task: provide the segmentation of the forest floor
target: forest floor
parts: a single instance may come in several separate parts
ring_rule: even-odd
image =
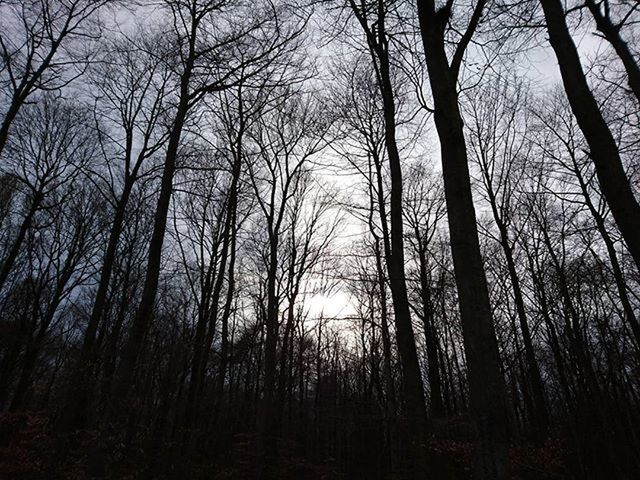
[[[117,480],[185,478],[220,480],[226,479],[241,480],[255,478],[255,443],[252,435],[236,435],[223,465],[215,467],[205,464],[196,466],[187,477],[163,473],[149,475],[149,457],[142,448],[126,447],[124,439],[117,436],[108,436],[92,430],[85,430],[62,435],[54,432],[47,417],[37,411],[17,414],[0,414],[0,480],[69,480],[110,479]],[[468,424],[459,419],[447,419],[435,425],[426,444],[429,461],[433,469],[432,480],[458,480],[472,478],[473,445],[469,438]],[[573,479],[567,472],[568,450],[565,442],[559,439],[551,439],[541,446],[522,444],[512,446],[510,454],[512,480]],[[324,480],[360,478],[357,472],[342,472],[337,461],[330,458],[314,463],[289,455],[281,454],[280,467],[280,479]],[[400,477],[395,475],[386,475],[379,478],[393,480]],[[363,474],[362,478],[371,478],[370,474]]]

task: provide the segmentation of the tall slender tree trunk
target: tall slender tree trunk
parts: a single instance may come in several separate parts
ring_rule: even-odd
[[[30,335],[28,340],[21,373],[14,394],[11,404],[10,410],[15,411],[21,408],[25,405],[28,390],[31,385],[34,371],[47,333],[60,304],[63,300],[64,290],[74,271],[76,255],[76,251],[69,251],[63,267],[56,282],[48,305],[40,320],[40,324],[34,338]],[[38,311],[37,307],[41,293],[36,296],[37,300],[34,302],[33,315],[33,324],[37,322]],[[74,248],[78,245],[74,240]]]
[[[390,222],[390,245],[385,243],[385,254],[393,307],[396,330],[396,340],[402,368],[404,412],[408,426],[412,455],[414,459],[411,469],[414,476],[419,477],[424,474],[424,458],[421,446],[426,426],[426,408],[422,378],[415,341],[408,296],[405,272],[404,244],[403,187],[401,161],[396,136],[396,109],[393,85],[391,77],[388,36],[385,27],[386,6],[382,0],[376,3],[376,21],[373,26],[369,25],[367,15],[363,8],[351,0],[350,6],[365,34],[382,100],[384,123],[384,137],[389,166],[391,185],[389,208]],[[376,161],[379,187],[380,183],[379,166]],[[381,219],[384,228],[387,220],[381,215]],[[379,201],[381,207],[385,203]]]
[[[390,262],[387,266],[388,270],[396,324],[398,349],[401,357],[407,413],[410,420],[418,422],[418,427],[424,427],[423,423],[426,412],[423,387],[410,312],[405,273],[402,201],[402,174],[399,154],[395,136],[395,108],[392,94],[389,90],[385,95],[385,138],[389,161],[391,176],[390,213],[391,256]],[[388,87],[390,89],[390,79],[387,72]]]
[[[200,398],[204,389],[206,368],[209,358],[209,352],[214,339],[217,325],[220,298],[222,291],[227,263],[232,225],[233,212],[228,208],[234,209],[235,205],[231,206],[230,202],[235,200],[236,192],[230,192],[227,208],[225,223],[223,231],[223,243],[214,285],[198,323],[189,385],[185,413],[185,434],[189,435],[194,420],[199,412]],[[195,445],[195,435],[191,435],[190,439],[186,440],[183,445],[189,452]],[[207,290],[211,288],[209,277],[205,283]],[[215,265],[210,265],[209,270],[215,271]],[[208,296],[209,291],[203,291],[204,296]]]
[[[277,343],[279,326],[278,315],[278,300],[276,292],[278,257],[278,234],[270,234],[269,269],[267,283],[267,311],[265,317],[265,325],[266,331],[264,351],[264,385],[258,424],[259,480],[271,480],[277,478],[278,429],[277,420],[278,407],[276,403],[276,378],[277,356]]]
[[[90,404],[93,386],[93,379],[97,354],[97,332],[106,309],[109,288],[116,259],[117,249],[124,224],[125,214],[133,184],[133,180],[127,179],[121,196],[116,207],[109,237],[102,264],[97,292],[84,336],[80,354],[73,370],[68,393],[68,406],[64,409],[58,426],[64,431],[84,428],[87,424],[88,418],[88,411]]]
[[[381,334],[383,345],[383,371],[385,379],[387,411],[389,417],[395,411],[396,399],[395,388],[392,376],[391,365],[391,340],[389,328],[387,293],[385,275],[383,264],[383,257],[386,261],[390,259],[391,248],[389,239],[383,180],[382,179],[381,160],[374,150],[372,154],[374,163],[377,189],[370,182],[369,189],[369,217],[368,222],[370,234],[375,238],[374,248],[376,269],[376,279],[379,291]],[[378,212],[382,233],[382,242],[376,231],[373,219],[375,207],[374,202],[376,198],[378,203]],[[377,197],[373,198],[376,192]]]
[[[38,191],[34,196],[28,211],[20,226],[18,233],[12,244],[10,249],[0,268],[0,290],[1,292],[17,259],[22,245],[25,239],[27,233],[33,222],[36,213],[44,199],[43,191]]]
[[[418,1],[418,11],[424,49],[435,109],[434,117],[440,141],[445,194],[449,223],[451,247],[460,307],[472,410],[478,426],[479,442],[477,479],[503,479],[507,477],[508,415],[505,382],[501,372],[497,341],[492,320],[487,284],[480,250],[474,206],[471,192],[467,153],[456,87],[457,75],[449,66],[444,43],[444,24],[439,23],[431,2],[431,9],[426,1]]]
[[[427,352],[428,376],[430,391],[431,415],[436,418],[444,416],[445,411],[442,392],[442,384],[438,354],[438,341],[434,324],[434,310],[429,275],[427,271],[427,260],[425,248],[422,244],[417,227],[416,228],[416,237],[419,243],[419,257],[420,287],[423,306],[423,318],[425,338]]]
[[[239,164],[238,167],[238,172],[233,174],[235,179],[231,188],[233,193],[234,199],[230,202],[232,210],[232,219],[228,273],[228,279],[225,303],[221,320],[221,338],[220,361],[216,390],[218,397],[216,401],[218,410],[221,405],[226,375],[230,347],[229,334],[229,321],[231,317],[231,312],[234,299],[235,289],[236,240],[237,236],[236,214],[237,194],[237,180],[239,177]]]
[[[225,381],[227,373],[227,367],[229,360],[230,341],[229,336],[229,321],[231,317],[231,312],[234,299],[235,289],[235,269],[236,247],[236,227],[232,231],[230,258],[228,270],[228,280],[226,300],[221,320],[221,338],[220,361],[216,391],[218,396],[217,402],[221,403],[224,390]]]
[[[605,245],[610,262],[620,301],[622,305],[626,321],[629,326],[636,343],[636,347],[640,349],[640,325],[629,298],[627,291],[627,287],[619,260],[616,251],[613,240],[607,229],[604,217],[598,210],[592,201],[588,186],[577,164],[575,157],[572,154],[572,159],[574,167],[574,171],[587,206],[595,222],[598,231]]]
[[[123,409],[128,399],[139,357],[142,350],[145,337],[152,318],[159,280],[163,245],[170,202],[173,190],[173,180],[176,168],[176,162],[183,128],[189,108],[188,88],[190,72],[189,68],[184,74],[181,84],[180,99],[168,144],[165,159],[160,191],[155,212],[152,236],[149,245],[147,268],[140,305],[130,327],[129,334],[124,346],[122,356],[116,374],[112,401],[117,411],[112,411],[116,418],[121,417],[125,413]]]
[[[376,239],[375,247],[376,261],[376,278],[379,291],[381,336],[383,348],[383,373],[385,384],[387,407],[387,413],[390,414],[395,411],[396,398],[392,372],[391,358],[392,352],[389,328],[387,298],[387,294],[382,263],[382,258],[379,239]]]
[[[525,303],[520,280],[517,272],[512,244],[509,235],[508,228],[498,210],[498,202],[487,170],[483,166],[483,173],[486,183],[488,196],[494,219],[499,231],[500,237],[499,241],[505,257],[510,280],[513,291],[515,305],[524,347],[526,363],[526,378],[531,396],[531,416],[534,433],[537,441],[542,441],[548,435],[549,421],[548,410],[545,397],[545,392],[539,367],[535,354],[531,333],[525,307]],[[528,390],[525,394],[529,394]]]

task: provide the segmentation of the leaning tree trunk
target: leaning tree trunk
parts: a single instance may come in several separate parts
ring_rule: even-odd
[[[181,87],[180,100],[168,144],[158,200],[155,215],[152,235],[149,246],[147,269],[140,304],[131,326],[128,337],[123,348],[122,358],[116,373],[116,377],[113,388],[112,409],[111,414],[117,419],[122,419],[124,414],[122,410],[126,405],[133,381],[135,371],[147,331],[151,322],[159,281],[161,265],[162,250],[166,228],[167,216],[173,189],[173,180],[175,175],[177,155],[183,128],[189,107],[188,91],[189,75],[185,71]]]
[[[21,224],[19,231],[0,268],[0,292],[5,284],[18,257],[20,250],[36,214],[42,203],[44,196],[41,189],[34,196],[28,211]]]
[[[628,77],[628,84],[638,101],[640,101],[640,68],[634,57],[634,55],[620,34],[620,30],[619,26],[613,24],[608,14],[602,12],[598,3],[594,0],[586,0],[586,4],[593,16],[596,23],[596,27],[615,50],[624,67]]]
[[[616,142],[590,89],[580,61],[578,52],[567,26],[564,9],[560,0],[540,0],[546,20],[550,43],[556,55],[566,93],[573,113],[588,145],[602,191],[620,231],[636,264],[640,269],[640,208],[625,172]]]
[[[594,204],[589,193],[589,188],[577,164],[575,156],[571,154],[575,174],[586,205],[590,212],[594,220],[597,229],[605,245],[609,257],[611,268],[623,309],[624,313],[624,317],[630,329],[639,352],[640,352],[640,326],[627,292],[627,287],[620,263],[618,259],[613,239],[607,229],[604,216],[598,210]]]
[[[499,211],[497,198],[487,168],[483,167],[483,173],[486,182],[489,201],[494,219],[500,234],[499,241],[506,260],[507,268],[513,291],[516,310],[524,346],[526,366],[526,381],[530,388],[532,398],[527,398],[526,402],[531,410],[531,421],[536,441],[541,442],[547,437],[549,425],[549,418],[544,387],[538,363],[535,354],[532,337],[525,308],[524,296],[519,276],[517,272],[513,249],[509,236],[508,227]],[[525,396],[529,396],[529,392],[525,392]]]
[[[69,382],[67,406],[62,413],[58,426],[62,431],[67,431],[85,428],[89,419],[88,411],[90,406],[93,389],[94,375],[98,353],[98,340],[97,333],[107,305],[109,287],[116,261],[117,249],[125,222],[125,216],[126,210],[133,185],[133,179],[127,179],[121,196],[117,204],[105,252],[103,257],[98,286],[90,317],[84,335],[79,357],[73,367],[71,378]]]

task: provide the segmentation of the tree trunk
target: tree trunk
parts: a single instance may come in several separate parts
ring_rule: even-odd
[[[80,353],[70,379],[68,405],[64,410],[60,419],[59,426],[63,431],[67,431],[84,428],[87,424],[88,416],[88,410],[93,387],[93,377],[97,353],[96,335],[107,306],[108,291],[116,259],[117,249],[124,224],[125,213],[133,183],[130,179],[125,185],[114,214],[114,218],[103,260],[98,287],[91,314],[86,328]]]
[[[598,210],[591,199],[588,186],[585,181],[578,166],[574,155],[571,154],[574,167],[574,171],[587,206],[595,222],[596,227],[602,238],[606,248],[619,297],[624,311],[625,319],[629,326],[636,343],[636,347],[640,349],[640,325],[634,311],[627,293],[627,288],[620,263],[617,257],[614,243],[607,229],[604,217]]]
[[[120,364],[117,370],[112,401],[116,402],[114,406],[118,411],[112,412],[117,418],[123,415],[132,384],[139,357],[148,328],[151,323],[160,274],[162,251],[171,196],[173,191],[173,180],[176,168],[176,162],[183,128],[189,107],[188,90],[188,74],[184,73],[180,95],[180,101],[173,124],[166,154],[160,192],[155,213],[153,231],[149,246],[147,269],[140,305],[131,325],[128,338],[125,343]]]
[[[391,185],[389,209],[390,219],[390,245],[385,244],[385,255],[393,306],[396,331],[396,338],[402,371],[403,385],[404,411],[408,427],[414,460],[412,468],[414,476],[422,476],[424,466],[421,445],[426,426],[426,410],[422,378],[415,341],[408,297],[405,273],[403,222],[403,186],[401,162],[396,137],[396,110],[390,66],[388,37],[385,28],[386,7],[381,0],[377,2],[377,20],[373,26],[369,26],[365,12],[352,0],[350,6],[365,33],[380,93],[382,97],[384,124],[384,140],[389,163]],[[379,166],[376,161],[379,187],[380,183]],[[384,228],[386,220],[381,211],[381,219]],[[383,208],[384,201],[382,198],[379,208]]]
[[[467,365],[472,410],[477,423],[480,443],[479,447],[477,479],[502,479],[507,477],[508,426],[505,382],[501,372],[497,341],[492,321],[487,284],[482,262],[471,190],[466,147],[456,88],[457,80],[449,66],[444,44],[444,25],[439,24],[435,11],[430,11],[425,1],[418,1],[418,11],[423,43],[435,109],[435,122],[440,140],[443,174],[449,224],[451,247],[458,293]]]
[[[607,13],[603,13],[595,0],[586,0],[586,4],[593,16],[596,23],[597,28],[614,49],[618,55],[625,69],[628,76],[628,83],[637,100],[640,102],[640,68],[627,44],[622,38],[620,34],[620,28],[613,24]],[[608,0],[602,3],[607,4]],[[608,9],[608,4],[604,7]]]
[[[423,319],[427,352],[428,374],[428,378],[430,390],[431,414],[435,419],[443,416],[445,412],[442,393],[442,385],[438,353],[438,341],[434,324],[434,310],[428,272],[427,271],[427,261],[425,248],[419,235],[418,229],[416,226],[416,237],[419,244],[419,252],[420,286],[423,308]]]
[[[270,246],[269,267],[267,283],[267,310],[265,318],[266,331],[264,357],[264,383],[258,427],[259,480],[271,480],[277,478],[277,457],[278,449],[277,442],[278,436],[276,392],[277,341],[279,328],[278,313],[278,299],[276,293],[278,252],[278,238],[276,234],[270,236]]]
[[[409,424],[411,440],[414,448],[418,449],[426,428],[426,410],[422,377],[416,348],[407,290],[405,271],[403,221],[403,185],[401,163],[396,138],[395,102],[391,78],[387,39],[381,24],[378,45],[374,50],[379,63],[379,86],[383,100],[384,128],[385,145],[389,162],[391,182],[390,201],[389,205],[391,249],[390,254],[386,258],[396,329],[396,339],[401,362],[406,420]],[[423,465],[416,465],[415,473],[421,476]]]
[[[534,349],[525,307],[524,298],[519,277],[517,271],[512,247],[507,226],[498,210],[497,200],[487,170],[484,171],[487,187],[487,191],[494,219],[500,234],[500,242],[506,261],[510,280],[514,295],[514,300],[524,347],[526,363],[526,378],[532,397],[532,422],[535,439],[541,443],[548,435],[549,419],[544,387]]]
[[[26,216],[21,224],[18,234],[11,247],[7,256],[4,260],[0,269],[0,291],[2,291],[20,251],[20,249],[28,231],[31,226],[34,217],[44,198],[42,192],[38,191],[35,195]]]
[[[556,55],[566,93],[573,113],[589,147],[601,188],[620,231],[636,264],[640,269],[640,206],[634,196],[634,192],[626,175],[619,152],[618,147],[591,91],[584,73],[577,50],[567,26],[564,9],[560,0],[540,0],[546,20],[550,43]]]

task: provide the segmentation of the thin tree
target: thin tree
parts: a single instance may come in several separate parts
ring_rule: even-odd
[[[393,6],[381,0],[370,4],[360,3],[350,0],[349,5],[365,36],[373,67],[377,86],[379,90],[382,103],[384,127],[384,141],[390,173],[390,196],[389,207],[390,229],[389,235],[390,244],[385,256],[393,304],[397,344],[401,359],[403,378],[403,392],[406,416],[409,423],[412,446],[418,459],[415,465],[415,472],[418,477],[424,467],[419,446],[426,427],[426,410],[423,385],[412,324],[405,272],[403,197],[402,167],[397,138],[397,110],[390,56],[390,38],[387,29],[387,17]],[[381,220],[386,224],[386,218]]]

